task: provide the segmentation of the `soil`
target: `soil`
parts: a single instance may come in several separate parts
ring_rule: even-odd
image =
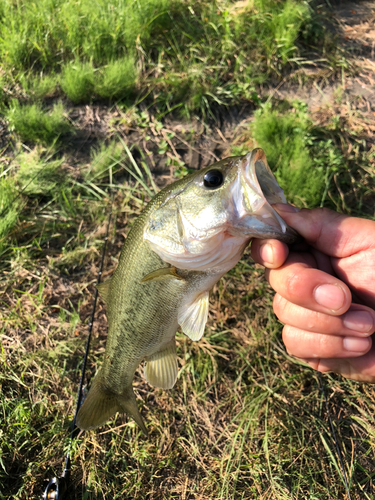
[[[69,117],[78,132],[67,143],[67,147],[73,151],[77,163],[90,162],[90,149],[97,146],[103,139],[109,139],[115,135],[121,135],[129,145],[136,145],[147,153],[147,162],[156,179],[157,184],[161,187],[171,180],[176,163],[180,162],[193,169],[198,169],[231,154],[230,147],[247,129],[253,115],[254,107],[249,104],[216,110],[216,116],[206,125],[196,116],[190,120],[165,119],[163,129],[159,129],[153,116],[144,108],[145,123],[141,124],[137,123],[132,116],[118,108],[98,104],[90,106],[74,106],[69,111]],[[349,60],[352,76],[330,77],[319,67],[302,68],[278,84],[259,89],[259,97],[277,100],[291,100],[298,99],[306,102],[317,124],[323,124],[327,117],[338,115],[344,118],[352,118],[350,125],[356,130],[361,126],[361,133],[366,141],[369,149],[374,145],[375,119],[375,1],[352,2],[339,0],[332,3],[333,13],[332,18],[327,19],[328,26],[334,33],[338,43],[350,56]],[[164,140],[169,144],[169,151],[163,154],[161,146]]]

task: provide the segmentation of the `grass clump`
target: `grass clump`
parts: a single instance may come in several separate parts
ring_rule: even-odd
[[[359,114],[349,119],[338,117],[335,109],[323,109],[315,116],[310,113],[306,104],[297,100],[291,103],[284,101],[265,104],[254,113],[254,119],[247,131],[236,139],[231,147],[231,153],[235,155],[245,154],[254,147],[262,147],[265,151],[268,162],[288,200],[300,206],[310,208],[318,206],[327,206],[335,210],[353,215],[373,217],[373,187],[375,176],[373,164],[373,152],[366,145],[363,135],[366,131],[366,120]]]
[[[27,76],[24,76],[20,78],[21,83],[26,92],[35,100],[40,100],[44,98],[49,98],[53,97],[56,92],[58,84],[58,76],[55,74],[42,74],[36,75],[31,73]]]
[[[88,103],[92,100],[94,91],[95,69],[92,62],[81,62],[78,60],[68,64],[63,68],[60,81],[61,88],[69,99],[76,104]]]
[[[135,64],[135,59],[131,55],[117,60],[112,61],[101,69],[100,76],[95,84],[95,93],[102,98],[111,100],[115,99],[119,100],[130,97],[134,91],[137,78],[137,70]]]
[[[51,160],[50,158],[42,158],[39,150],[35,150],[29,153],[25,152],[18,155],[16,160],[19,164],[19,169],[16,178],[21,190],[23,194],[32,197],[38,197],[52,196],[55,192],[59,192],[63,186],[64,182],[62,173],[60,169],[64,159]]]
[[[284,190],[289,201],[311,207],[320,205],[324,191],[326,170],[325,165],[317,164],[311,150],[311,141],[312,123],[305,107],[301,109],[297,106],[284,113],[267,105],[255,112],[255,119],[252,126],[253,137],[260,146],[265,150],[270,167],[274,171],[279,184]]]
[[[23,141],[39,143],[46,145],[53,145],[63,135],[67,133],[72,129],[65,116],[63,104],[60,102],[54,105],[50,111],[45,111],[40,103],[20,105],[18,100],[13,100],[7,113],[7,118],[10,124],[10,128],[16,132]]]
[[[17,198],[18,192],[15,183],[14,178],[4,177],[0,177],[0,256],[10,242],[9,239],[9,234],[16,224],[23,207],[22,199]]]
[[[60,83],[62,89],[66,95],[73,103],[78,104],[88,103],[97,98],[107,99],[111,101],[115,99],[119,100],[130,97],[134,91],[137,78],[137,72],[134,57],[128,56],[110,62],[106,65],[100,68],[95,68],[93,62],[82,62],[77,60],[64,66],[61,74]]]
[[[115,172],[118,168],[118,166],[124,159],[124,150],[121,143],[113,140],[107,145],[103,143],[97,148],[92,150],[90,166],[84,173],[84,178],[86,182],[100,182],[107,178],[111,181]]]

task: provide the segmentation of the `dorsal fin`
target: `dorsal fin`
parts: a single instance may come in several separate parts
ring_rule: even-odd
[[[108,303],[110,286],[111,278],[103,282],[98,284],[96,287],[99,292],[101,297],[106,304]]]

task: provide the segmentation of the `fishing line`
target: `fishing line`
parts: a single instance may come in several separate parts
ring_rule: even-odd
[[[71,463],[70,454],[74,436],[76,429],[76,419],[81,404],[83,388],[83,384],[85,375],[88,355],[91,338],[98,295],[98,290],[96,286],[93,305],[90,319],[85,351],[77,396],[76,407],[74,417],[72,422],[70,438],[69,439],[68,449],[65,460],[65,465],[64,470],[60,478],[55,477],[50,480],[42,496],[42,500],[62,500],[68,489],[71,470]],[[113,196],[112,196],[110,209],[104,241],[98,275],[97,280],[97,285],[100,285],[107,244],[110,224],[112,216]]]
[[[321,373],[318,372],[319,383],[320,385],[319,389],[321,390],[324,400],[332,434],[334,438],[336,449],[342,473],[347,494],[349,500],[351,500],[350,489],[348,483],[344,466],[344,463],[342,455],[336,434],[333,423],[326,394],[324,381]]]

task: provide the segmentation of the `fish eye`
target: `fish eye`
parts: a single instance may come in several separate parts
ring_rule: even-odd
[[[206,188],[213,189],[220,187],[223,183],[224,179],[223,173],[220,170],[216,169],[212,169],[214,170],[210,170],[205,174],[204,179],[204,185]]]

